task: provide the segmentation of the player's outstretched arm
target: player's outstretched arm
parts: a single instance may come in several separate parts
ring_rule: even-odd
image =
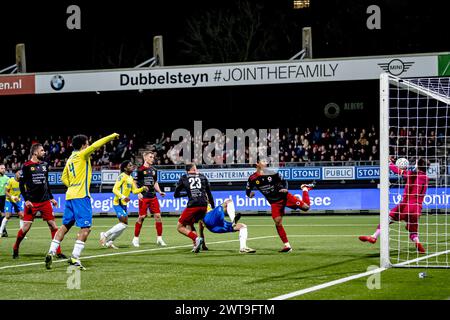
[[[119,176],[114,185],[113,190],[113,194],[119,198],[119,199],[123,199],[126,197],[120,191],[120,189],[125,180],[123,177],[123,175],[119,175]]]
[[[148,187],[145,186],[138,188],[135,181],[133,181],[132,186],[132,190],[133,194],[139,194],[145,191],[148,191]]]
[[[83,157],[87,157],[89,156],[95,151],[107,143],[119,137],[119,134],[115,133],[112,134],[106,137],[100,139],[96,141],[85,149],[80,152]]]
[[[398,175],[405,175],[407,174],[407,170],[403,170],[398,168],[393,162],[390,162],[389,165],[389,169],[393,172]]]

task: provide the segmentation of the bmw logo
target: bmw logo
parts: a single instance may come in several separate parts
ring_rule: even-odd
[[[60,75],[57,75],[53,76],[50,83],[52,88],[56,91],[57,91],[61,90],[64,86],[65,85],[65,81],[63,77]]]

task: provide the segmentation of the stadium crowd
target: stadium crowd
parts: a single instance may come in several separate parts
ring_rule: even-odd
[[[8,171],[13,171],[20,168],[28,159],[31,145],[35,143],[41,143],[46,151],[46,156],[45,161],[49,163],[52,168],[63,168],[72,151],[71,141],[72,136],[35,136],[31,137],[15,136],[16,137],[8,136],[4,137],[0,136],[0,163],[5,165]],[[123,134],[119,140],[115,140],[111,142],[95,152],[92,156],[92,164],[96,169],[104,166],[113,168],[117,166],[126,159],[135,159],[138,149],[139,140],[137,134]],[[101,137],[100,135],[89,136],[89,142],[91,143]]]
[[[317,126],[310,128],[280,128],[279,137],[280,165],[289,165],[289,163],[325,161],[333,162],[352,161],[374,161],[379,160],[379,144],[378,135],[375,125],[368,128],[345,127],[341,128],[337,127],[329,128]],[[136,161],[139,154],[139,148],[145,148],[154,151],[157,156],[156,165],[173,165],[171,156],[172,152],[179,141],[171,141],[169,134],[163,133],[159,138],[146,137],[142,134],[131,133],[133,134],[122,134],[120,139],[111,142],[96,152],[92,157],[92,165],[97,168],[106,167],[115,168],[124,160],[129,159]],[[47,152],[46,160],[54,168],[63,168],[72,151],[71,142],[72,136],[36,136],[32,137],[12,136],[0,137],[0,163],[4,163],[9,171],[19,168],[28,158],[30,146],[34,143],[41,142]],[[219,164],[226,163],[227,151],[225,147],[222,154],[215,154],[214,161]],[[244,162],[248,162],[252,148],[258,148],[254,142],[245,148]],[[267,154],[271,151],[273,137],[268,133]],[[192,136],[193,150],[196,144],[206,146],[209,142],[195,141]],[[89,137],[90,142],[94,141],[100,137],[99,135]],[[237,145],[240,141],[236,141],[234,150],[238,150]],[[412,139],[408,139],[408,144],[415,143]],[[235,153],[235,158],[241,155]],[[193,161],[199,163],[198,158]]]
[[[280,128],[279,139],[280,165],[286,165],[290,163],[325,161],[333,162],[350,161],[374,161],[379,160],[379,141],[377,131],[374,125],[369,128],[351,128],[347,127],[341,128],[337,127],[327,128],[316,126],[313,128]],[[172,142],[169,136],[164,132],[161,137],[152,145],[152,150],[157,153],[157,165],[168,165],[172,164],[171,157],[171,151],[178,142]],[[224,153],[215,155],[215,163],[225,163],[228,151],[224,149]],[[252,148],[258,148],[255,144],[250,143],[249,147],[245,149],[245,162],[248,162]],[[195,141],[192,136],[193,149],[201,143],[204,148],[209,142]],[[267,154],[270,154],[272,143],[272,138],[269,133],[267,146],[268,146]],[[238,150],[237,145],[240,141],[235,141],[235,146],[234,150]],[[239,154],[234,154],[237,159]],[[229,141],[224,141],[225,145]]]

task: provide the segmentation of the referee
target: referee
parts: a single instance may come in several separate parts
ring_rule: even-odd
[[[6,195],[6,186],[8,182],[9,178],[6,174],[6,169],[5,165],[1,164],[0,165],[0,223],[1,223],[4,217],[3,216],[5,211]],[[5,227],[2,235],[0,235],[2,237],[8,237],[8,234]]]

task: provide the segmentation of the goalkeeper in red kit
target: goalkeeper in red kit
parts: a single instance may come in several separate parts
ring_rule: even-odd
[[[417,160],[416,166],[416,170],[401,169],[396,166],[391,158],[389,166],[390,170],[396,174],[403,176],[406,180],[406,182],[401,202],[389,212],[389,223],[391,224],[397,221],[406,221],[406,228],[409,232],[410,239],[415,245],[419,253],[424,254],[426,251],[421,243],[420,243],[418,235],[418,225],[423,203],[427,188],[429,179],[426,174],[427,168],[427,162],[421,158]],[[381,231],[380,226],[379,224],[375,232],[372,236],[360,236],[358,240],[365,242],[376,243]]]
[[[271,206],[272,217],[274,221],[278,234],[285,246],[278,252],[291,252],[292,248],[289,242],[284,228],[282,222],[286,207],[296,210],[308,211],[310,207],[309,191],[316,186],[313,184],[303,184],[301,188],[303,192],[301,200],[290,193],[287,188],[287,183],[279,174],[268,169],[268,161],[265,159],[260,159],[257,163],[256,172],[249,177],[246,188],[246,195],[251,198],[256,194],[251,190],[255,188],[262,193]]]

